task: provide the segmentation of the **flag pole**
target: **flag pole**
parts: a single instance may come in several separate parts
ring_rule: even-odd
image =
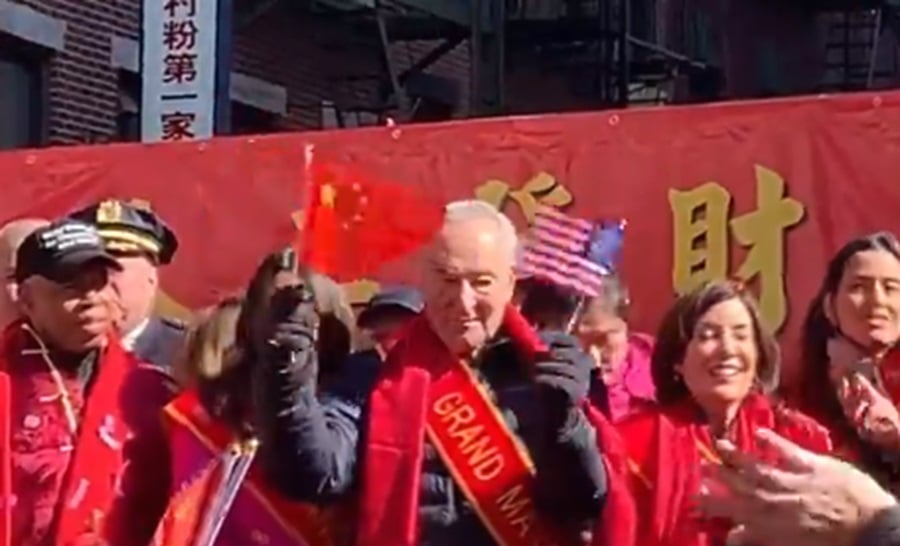
[[[315,145],[311,143],[306,143],[304,146],[304,183],[307,187],[311,187],[311,178],[312,164],[315,152]]]
[[[215,491],[213,502],[215,503],[214,508],[205,516],[197,542],[197,546],[213,546],[216,542],[224,524],[225,520],[230,512],[235,500],[243,485],[256,454],[258,443],[254,438],[249,441],[240,443],[233,447],[234,451],[226,454],[226,461],[225,466],[220,484]]]
[[[577,301],[576,306],[571,315],[566,327],[566,333],[571,335],[577,326],[583,314],[587,299],[586,295],[579,295]]]
[[[306,247],[308,243],[308,233],[312,219],[310,215],[310,204],[312,200],[312,193],[314,189],[313,172],[313,164],[315,156],[315,145],[311,143],[305,143],[303,151],[303,175],[302,190],[299,201],[303,204],[302,215],[300,219],[299,233],[295,240],[294,249],[299,256],[306,256]]]

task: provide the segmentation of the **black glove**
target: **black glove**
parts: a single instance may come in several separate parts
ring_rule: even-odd
[[[264,344],[268,360],[275,363],[281,373],[293,376],[295,380],[305,385],[315,380],[317,368],[317,357],[315,346],[319,320],[312,297],[304,287],[286,287],[276,291],[271,298],[269,319],[271,326],[269,335]]]
[[[535,379],[544,409],[544,414],[553,428],[563,428],[570,418],[573,411],[578,409],[588,394],[590,382],[590,374],[593,367],[593,360],[581,348],[578,342],[573,336],[560,332],[542,332],[539,337],[548,348],[548,352],[538,356],[535,366]]]

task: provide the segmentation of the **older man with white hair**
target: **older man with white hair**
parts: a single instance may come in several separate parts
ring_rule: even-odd
[[[35,218],[22,218],[8,223],[0,227],[0,263],[4,269],[4,290],[0,291],[0,329],[4,328],[9,324],[19,318],[21,314],[18,303],[18,285],[14,275],[16,264],[16,252],[22,241],[30,234],[36,230],[49,224],[47,220]]]
[[[336,390],[317,397],[313,382],[300,383],[295,363],[316,361],[298,353],[308,351],[313,333],[303,329],[304,315],[314,312],[308,305],[277,325],[272,336],[281,346],[259,370],[263,459],[273,486],[291,499],[324,503],[358,490],[356,544],[398,546],[460,544],[471,546],[502,544],[579,543],[600,510],[606,489],[606,478],[594,431],[581,409],[588,387],[591,361],[573,338],[561,332],[543,332],[542,339],[549,348],[530,363],[501,335],[515,285],[514,265],[517,236],[509,219],[481,201],[460,201],[447,205],[443,225],[427,250],[423,280],[424,313],[410,325],[390,354],[371,393]]]

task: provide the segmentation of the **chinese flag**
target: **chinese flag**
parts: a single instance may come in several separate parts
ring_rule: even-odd
[[[221,481],[223,467],[221,459],[217,458],[209,465],[188,485],[183,489],[175,493],[170,500],[166,511],[158,526],[151,546],[195,546],[205,518],[213,495]]]
[[[412,252],[430,240],[442,224],[443,202],[429,196],[417,186],[378,179],[345,165],[323,162],[308,157],[308,204],[303,234],[303,261],[311,268],[342,282],[360,279],[377,271],[382,264]]]

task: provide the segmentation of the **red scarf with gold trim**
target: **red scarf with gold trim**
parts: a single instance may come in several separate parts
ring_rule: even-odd
[[[432,383],[453,364],[453,358],[422,318],[412,324],[400,344],[394,349],[370,398],[368,413],[367,442],[364,448],[359,521],[358,546],[412,546],[418,542],[418,500],[425,433],[428,424],[430,388]],[[531,362],[544,348],[534,332],[514,308],[509,307],[504,322],[505,328],[520,352]],[[620,473],[610,472],[612,482],[603,516],[593,536],[593,544],[609,544],[618,529],[608,525],[611,517],[617,517],[627,499],[621,486]],[[597,429],[599,443],[611,443],[614,433],[605,417],[591,410],[588,415]],[[607,460],[608,471],[623,466]],[[565,538],[554,543],[566,543]]]

